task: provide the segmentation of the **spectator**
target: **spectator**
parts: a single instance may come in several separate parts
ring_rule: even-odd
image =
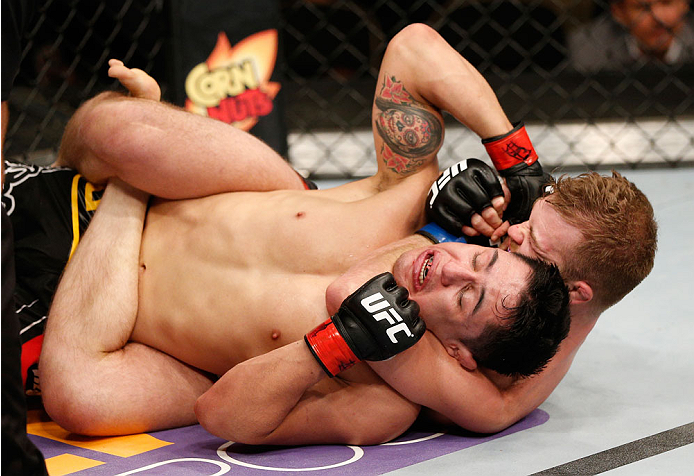
[[[667,65],[678,65],[694,61],[694,20],[689,14],[689,0],[611,0],[609,12],[602,15],[592,22],[579,29],[569,36],[569,46],[571,61],[575,70],[583,72],[594,72],[602,70],[619,70],[628,66],[643,66],[656,64]]]

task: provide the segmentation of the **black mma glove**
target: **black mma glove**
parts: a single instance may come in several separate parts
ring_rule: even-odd
[[[482,141],[495,167],[504,178],[511,194],[511,200],[503,216],[513,225],[525,221],[529,218],[535,200],[543,194],[544,187],[549,181],[551,177],[544,172],[522,122],[519,122],[509,133],[482,140]]]
[[[456,236],[462,236],[462,225],[471,226],[471,218],[474,213],[481,214],[484,209],[492,206],[491,202],[494,197],[503,196],[503,190],[494,169],[478,159],[471,158],[461,161],[445,170],[432,185],[427,196],[426,207],[426,214],[428,221],[434,222],[448,232]]]
[[[408,290],[397,285],[391,273],[383,273],[373,278],[344,300],[336,314],[304,336],[305,341],[311,351],[328,375],[332,377],[362,360],[378,361],[387,359],[411,347],[424,335],[426,328],[424,322],[419,317],[419,307],[417,303],[408,299]]]

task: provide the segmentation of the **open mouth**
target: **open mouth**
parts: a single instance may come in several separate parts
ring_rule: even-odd
[[[424,282],[432,265],[434,260],[434,256],[430,254],[424,261],[420,270],[419,275],[419,281],[420,287]]]

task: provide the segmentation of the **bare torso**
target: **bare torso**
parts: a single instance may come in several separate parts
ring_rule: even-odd
[[[157,202],[149,210],[142,245],[139,313],[132,338],[169,354],[195,367],[216,374],[222,374],[237,363],[297,340],[327,317],[325,291],[330,283],[374,249],[409,235],[422,224],[422,202],[432,178],[417,174],[384,191],[379,191],[373,179],[326,191],[280,191],[267,193],[231,193],[193,200]]]
[[[301,339],[303,335],[329,316],[325,291],[331,283],[378,248],[410,235],[424,223],[422,204],[434,175],[423,173],[408,178],[385,190],[380,190],[376,181],[371,179],[324,191],[283,191],[259,193],[233,193],[192,200],[155,202],[149,210],[142,241],[139,312],[131,340],[149,345],[201,370],[220,375],[239,363]],[[511,407],[508,425],[538,406],[549,394],[565,374],[582,339],[575,343],[570,337],[543,373],[521,382],[487,374],[488,383],[480,383],[479,373],[464,372],[442,349],[426,354],[421,365],[431,368],[431,359],[444,360],[451,369],[450,379],[461,378],[460,387],[484,399],[498,398],[500,391],[519,396]],[[405,429],[416,416],[418,407],[393,390],[367,364],[358,364],[335,379],[325,379],[315,388],[323,393],[341,394],[353,384],[367,384],[378,396],[368,395],[370,408],[397,414],[394,434]],[[462,400],[461,407],[475,409],[475,403]]]

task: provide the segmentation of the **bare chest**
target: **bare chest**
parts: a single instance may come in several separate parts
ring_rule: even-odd
[[[236,194],[191,201],[156,204],[149,213],[141,251],[140,308],[133,338],[207,371],[222,373],[239,362],[302,338],[303,334],[328,317],[325,304],[325,290],[330,283],[371,250],[395,239],[409,231],[408,227],[389,224],[382,216],[374,217],[368,205],[310,199],[281,194]]]

